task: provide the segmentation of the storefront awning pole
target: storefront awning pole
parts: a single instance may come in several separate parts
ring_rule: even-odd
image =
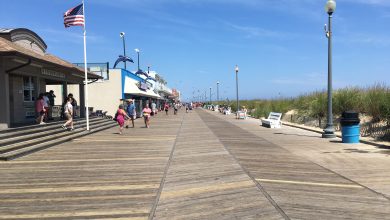
[[[85,7],[84,0],[82,2],[83,6],[84,22],[83,30],[84,40],[84,62],[85,80],[85,93],[84,100],[85,98],[86,116],[86,121],[87,131],[89,131],[90,130],[89,125],[89,112],[88,93],[88,79],[87,68],[87,64],[86,45],[86,22]]]

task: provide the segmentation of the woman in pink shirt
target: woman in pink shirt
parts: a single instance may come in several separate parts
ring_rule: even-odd
[[[38,116],[36,119],[36,122],[39,124],[45,124],[45,122],[43,122],[45,113],[46,112],[44,107],[44,103],[43,94],[40,94],[37,100],[36,99],[35,108],[36,112]]]
[[[116,121],[118,122],[119,126],[119,134],[121,135],[123,131],[123,126],[124,128],[125,123],[129,117],[124,109],[124,108],[123,104],[120,104],[116,114]]]
[[[149,107],[149,106],[147,102],[143,110],[142,111],[143,115],[146,128],[149,128],[150,124],[150,119],[152,110]]]

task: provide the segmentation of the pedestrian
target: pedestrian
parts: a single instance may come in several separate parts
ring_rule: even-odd
[[[77,116],[76,115],[76,112],[77,102],[75,98],[74,98],[72,93],[70,93],[67,95],[69,96],[67,97],[72,99],[71,104],[73,108],[73,117]]]
[[[35,103],[35,108],[37,116],[36,121],[37,124],[45,124],[44,120],[45,110],[44,105],[44,101],[43,94],[41,93]]]
[[[173,108],[174,106],[174,115],[176,115],[178,110],[178,103],[174,103]]]
[[[127,113],[129,117],[129,121],[130,119],[132,123],[132,128],[136,127],[134,125],[134,121],[136,117],[136,113],[135,106],[133,102],[133,100],[128,100],[127,103],[128,104],[127,107]],[[126,128],[128,128],[128,125],[126,125]]]
[[[158,114],[157,113],[156,103],[154,102],[152,102],[151,107],[152,111],[152,115]]]
[[[48,120],[49,114],[48,116],[49,110],[49,105],[50,105],[48,96],[48,92],[44,92],[46,93],[43,93],[43,100],[45,112],[44,117],[44,121],[47,122]]]
[[[54,100],[56,97],[53,90],[50,90],[48,94],[49,102],[49,120],[53,120],[52,113],[52,108],[55,104],[55,100]]]
[[[244,119],[248,118],[247,117],[247,110],[245,106],[243,106],[242,111],[244,114]]]
[[[125,124],[126,120],[126,118],[130,118],[129,117],[125,111],[124,108],[123,104],[120,104],[116,114],[116,121],[118,122],[119,126],[119,134],[121,135],[123,131],[123,128]]]
[[[146,103],[146,104],[143,110],[142,109],[142,114],[144,118],[145,126],[147,128],[149,128],[150,124],[150,119],[152,110],[149,107],[148,103]]]
[[[166,103],[164,105],[164,109],[166,113],[166,115],[168,115],[169,105],[170,104]]]
[[[64,115],[66,120],[67,120],[62,126],[63,129],[67,130],[69,125],[72,132],[74,130],[73,115],[74,109],[71,103],[72,102],[72,98],[68,97],[67,100],[67,101],[64,107]]]

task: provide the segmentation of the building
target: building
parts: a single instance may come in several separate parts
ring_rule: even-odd
[[[94,110],[98,110],[107,111],[107,114],[113,116],[118,108],[119,104],[125,104],[125,100],[131,100],[129,99],[135,100],[137,116],[140,117],[140,114],[145,103],[157,102],[162,98],[153,90],[153,83],[137,74],[131,72],[124,69],[109,69],[107,76],[104,80],[99,80],[93,83],[89,84],[88,88],[89,92],[89,105],[94,107]],[[88,64],[88,69],[98,69],[94,64]],[[77,96],[77,89],[73,89],[72,92]]]
[[[0,28],[0,104],[0,130],[21,124],[33,123],[35,116],[35,101],[39,94],[48,91],[46,86],[53,85],[59,86],[64,98],[68,93],[68,85],[74,85],[77,87],[79,96],[79,103],[81,111],[81,116],[85,116],[84,93],[84,69],[76,66],[56,56],[46,53],[47,46],[43,39],[32,31],[24,28],[8,29]],[[88,79],[100,79],[101,77],[92,73],[88,73]]]

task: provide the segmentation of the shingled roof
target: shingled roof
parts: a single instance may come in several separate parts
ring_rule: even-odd
[[[4,38],[0,37],[0,56],[18,56],[28,58],[30,58],[39,62],[41,62],[49,64],[53,64],[67,69],[75,73],[77,73],[81,75],[84,75],[84,69],[76,66],[71,63],[64,60],[56,56],[47,53],[43,55],[41,55],[31,50],[27,49],[12,42]],[[88,78],[95,79],[101,79],[102,77],[93,73],[89,72],[88,73]]]

